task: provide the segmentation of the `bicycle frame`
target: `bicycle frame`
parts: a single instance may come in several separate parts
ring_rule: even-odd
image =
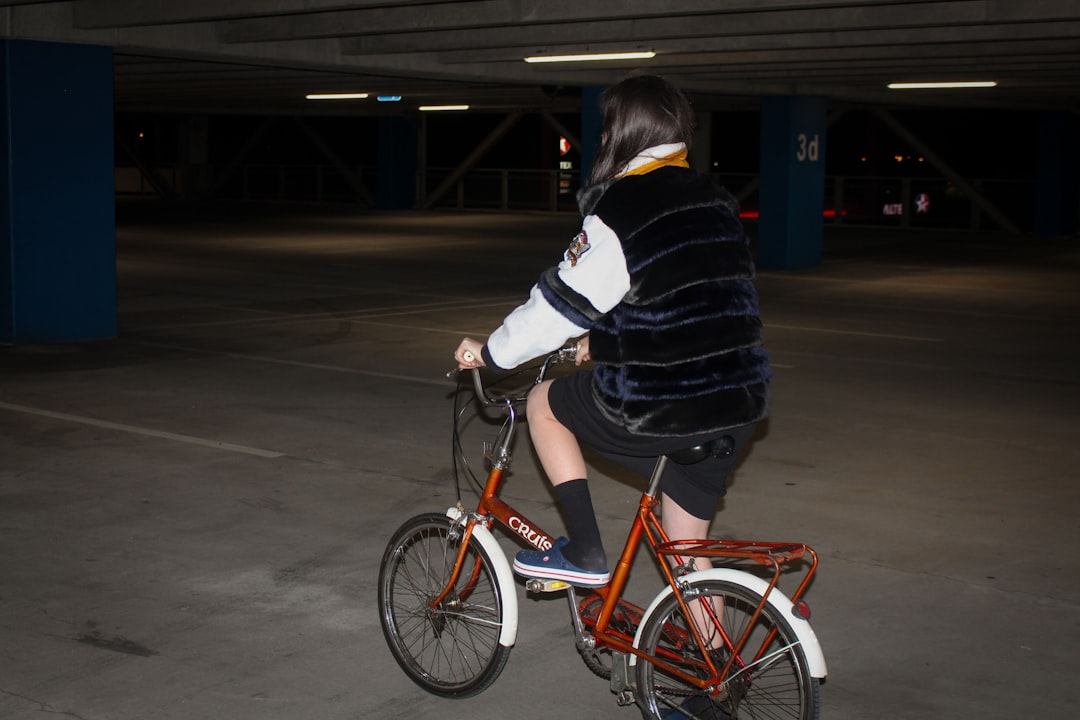
[[[602,598],[602,604],[591,634],[591,641],[597,646],[652,663],[667,673],[702,689],[719,689],[736,674],[751,672],[758,663],[767,662],[766,649],[775,637],[775,629],[744,659],[743,653],[751,631],[777,585],[785,563],[805,557],[810,557],[810,567],[790,600],[796,609],[796,615],[805,619],[809,613],[801,599],[817,569],[817,555],[811,548],[800,544],[707,540],[669,540],[655,512],[659,483],[668,459],[662,456],[658,460],[647,489],[642,495],[625,543],[608,585],[593,591]],[[644,543],[649,547],[685,617],[695,618],[680,581],[693,571],[695,557],[722,558],[731,561],[752,561],[772,569],[771,577],[742,637],[729,637],[711,604],[702,602],[703,614],[729,652],[727,660],[717,668],[697,622],[688,622],[689,634],[681,633],[682,640],[693,642],[702,659],[700,669],[707,670],[707,676],[691,675],[682,667],[674,665],[663,657],[646,653],[636,648],[636,639],[610,629],[609,625],[620,603],[639,616],[648,612],[621,600],[639,547]],[[459,506],[458,520],[464,532],[451,574],[442,592],[428,603],[436,609],[457,585],[466,560],[470,540],[477,523],[489,530],[492,523],[497,522],[514,535],[540,551],[550,550],[556,538],[497,496],[510,459],[509,449],[516,420],[515,399],[503,399],[508,414],[507,429],[498,445],[492,449],[490,469],[476,509],[469,513]],[[582,642],[589,638],[584,628],[571,584],[549,581],[548,590],[568,589],[576,628]],[[483,390],[478,373],[473,372],[478,395],[488,405],[498,405]],[[465,595],[475,580],[477,568],[465,584]]]

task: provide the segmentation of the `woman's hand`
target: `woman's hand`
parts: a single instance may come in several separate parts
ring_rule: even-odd
[[[470,369],[484,366],[482,355],[483,344],[466,336],[460,343],[453,356],[458,363],[459,369]]]
[[[581,364],[590,360],[591,356],[589,350],[589,335],[587,334],[578,341],[576,345],[575,364],[580,366]]]

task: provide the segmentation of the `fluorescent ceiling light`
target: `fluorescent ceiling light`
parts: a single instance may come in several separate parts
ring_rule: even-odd
[[[655,57],[656,53],[652,51],[638,51],[636,52],[624,52],[566,55],[546,55],[525,57],[524,61],[528,63],[546,63],[569,62],[600,61],[643,59],[649,59]]]
[[[378,102],[397,102],[402,99],[402,95],[380,95],[376,97]]]
[[[890,83],[887,87],[895,90],[918,89],[939,89],[962,88],[989,88],[998,86],[996,81],[973,81],[971,82],[920,82],[898,83]]]
[[[309,100],[335,100],[358,99],[365,99],[369,97],[369,93],[324,93],[322,94],[308,94],[304,97]]]
[[[469,109],[469,105],[427,105],[425,106],[420,106],[419,111],[460,111]]]

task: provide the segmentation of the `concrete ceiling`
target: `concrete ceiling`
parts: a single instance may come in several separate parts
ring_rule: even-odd
[[[685,0],[471,0],[458,2],[343,0],[0,0],[1,37],[111,45],[116,51],[116,104],[120,111],[370,114],[410,110],[421,104],[466,103],[478,109],[576,110],[581,85],[607,85],[635,69],[665,74],[689,92],[700,107],[715,109],[753,104],[763,94],[810,94],[827,96],[836,104],[1080,109],[1080,0]],[[533,55],[646,49],[658,54],[648,61],[531,65],[521,59]],[[995,80],[996,89],[889,91],[888,81]],[[327,103],[304,101],[306,92],[369,91],[369,100]],[[375,103],[376,94],[402,95],[400,104]]]

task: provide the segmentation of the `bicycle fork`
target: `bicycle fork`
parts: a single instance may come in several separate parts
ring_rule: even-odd
[[[451,580],[445,587],[443,597],[452,589],[461,571],[464,557],[469,543],[476,542],[483,548],[491,563],[497,582],[494,586],[499,595],[503,611],[503,622],[499,632],[499,644],[511,648],[516,642],[519,619],[518,601],[512,568],[497,540],[485,524],[481,522],[468,523],[466,511],[459,507],[451,507],[446,512],[447,517],[461,526],[462,538]],[[471,535],[466,532],[466,527],[471,528]]]

